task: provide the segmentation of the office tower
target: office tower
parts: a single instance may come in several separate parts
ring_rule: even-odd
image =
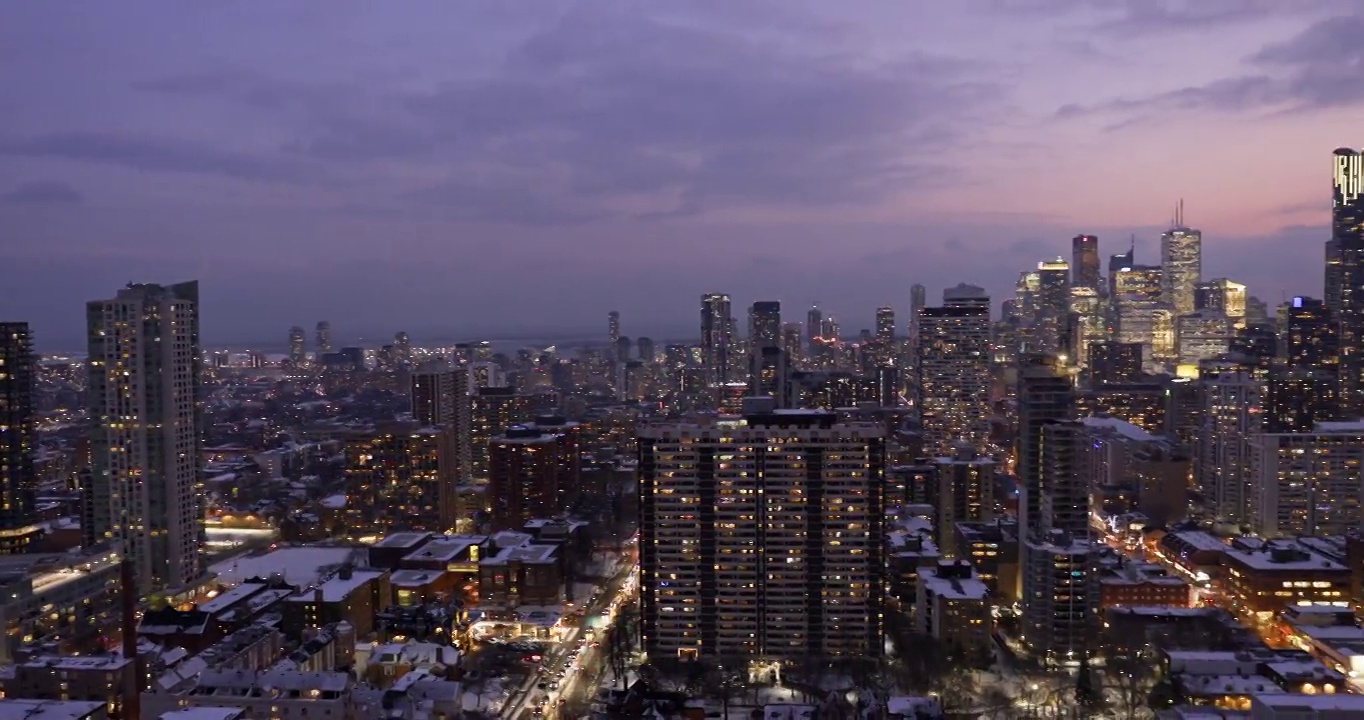
[[[580,429],[577,423],[558,418],[547,418],[549,424],[533,423],[512,426],[490,440],[488,451],[490,465],[488,495],[492,508],[491,517],[492,531],[519,530],[531,519],[552,518],[569,511],[577,499],[580,486]]]
[[[822,313],[816,304],[807,312],[806,329],[806,334],[807,352],[812,358],[816,353],[816,347],[821,336],[821,332],[823,327],[823,317]]]
[[[1219,310],[1201,310],[1179,316],[1176,320],[1176,345],[1179,365],[1197,365],[1201,360],[1215,358],[1229,351],[1231,340],[1235,336],[1234,321]]]
[[[910,350],[911,356],[917,356],[917,346],[919,335],[919,328],[918,324],[920,311],[927,306],[927,294],[925,286],[916,283],[910,287],[911,298],[909,312],[909,322],[907,331],[910,343]]]
[[[1100,257],[1098,249],[1098,237],[1090,235],[1077,235],[1072,240],[1072,274],[1071,283],[1072,287],[1086,287],[1096,290],[1100,290]]]
[[[35,360],[32,350],[32,338],[27,322],[0,322],[0,554],[22,554],[39,532],[34,506],[36,485],[34,458],[36,447],[36,419],[34,402]]]
[[[297,326],[293,326],[289,332],[289,361],[296,366],[305,362],[307,357],[306,352],[306,334],[304,328]]]
[[[1201,276],[1201,231],[1185,227],[1183,220],[1183,205],[1182,200],[1177,208],[1173,226],[1161,236],[1162,300],[1173,308],[1176,315],[1190,314],[1195,310],[1194,295]]]
[[[652,365],[655,361],[655,348],[653,340],[647,337],[641,337],[636,340],[639,360],[647,365]]]
[[[1014,456],[1020,495],[1018,512],[1021,538],[1041,529],[1043,473],[1042,461],[1043,427],[1053,423],[1074,419],[1074,395],[1072,386],[1063,366],[1053,356],[1031,355],[1022,359],[1018,380],[1017,398],[1018,406],[1018,431]]]
[[[1142,345],[1138,343],[1109,341],[1091,343],[1088,352],[1088,370],[1090,385],[1098,385],[1132,383],[1139,381],[1142,376]]]
[[[1340,361],[1340,345],[1339,330],[1332,313],[1323,301],[1307,297],[1294,297],[1289,304],[1285,338],[1285,352],[1287,364],[1291,366],[1336,370]]]
[[[944,291],[944,306],[937,308],[923,308],[920,312],[919,325],[921,334],[917,364],[919,370],[918,399],[926,451],[935,455],[950,455],[957,440],[964,440],[978,450],[983,450],[988,443],[990,411],[989,395],[991,380],[989,299],[982,288],[962,284]]]
[[[802,329],[799,323],[790,322],[782,324],[781,347],[785,352],[789,362],[793,362],[802,357]]]
[[[1039,263],[1037,271],[1037,289],[1034,340],[1038,353],[1059,354],[1064,343],[1063,338],[1067,328],[1070,310],[1069,265],[1058,257],[1055,261],[1046,261]]]
[[[1220,313],[1243,324],[1246,316],[1247,290],[1245,285],[1222,278],[1197,283],[1194,302],[1195,311],[1209,310]]]
[[[644,425],[639,434],[641,636],[651,658],[768,657],[776,659],[877,657],[882,651],[885,448],[885,427],[874,423],[839,423],[834,413],[773,410],[769,401],[750,400],[742,422],[713,417],[687,423]]]
[[[1109,331],[1105,304],[1097,289],[1089,286],[1071,287],[1069,305],[1072,337],[1067,337],[1072,366],[1085,367],[1089,364],[1088,349],[1091,344],[1107,339]]]
[[[613,345],[617,342],[621,335],[621,320],[619,311],[610,311],[608,314],[608,320],[609,340]]]
[[[315,354],[320,355],[333,351],[331,327],[329,321],[321,321],[316,324],[315,331]]]
[[[489,471],[488,447],[492,438],[502,433],[510,426],[530,422],[533,414],[529,397],[517,393],[512,387],[478,387],[472,396],[470,446],[470,467],[472,478],[478,481],[487,480]]]
[[[702,296],[701,321],[701,345],[703,353],[703,366],[707,374],[707,382],[714,387],[731,381],[730,357],[733,340],[730,296],[723,294],[713,293]]]
[[[622,364],[629,361],[632,346],[632,342],[630,338],[626,336],[620,336],[615,340],[614,355],[615,363]]]
[[[1342,266],[1343,258],[1341,241],[1337,238],[1333,238],[1325,242],[1324,300],[1327,308],[1338,315],[1341,309]]]
[[[789,360],[785,350],[773,345],[766,345],[754,350],[751,356],[749,395],[756,397],[769,397],[773,399],[777,408],[789,408],[792,404],[789,364]]]
[[[1133,236],[1129,249],[1126,253],[1110,255],[1108,267],[1108,295],[1111,299],[1117,296],[1116,286],[1117,273],[1123,269],[1130,268],[1135,266],[1134,248],[1135,242],[1135,237]]]
[[[1333,159],[1334,178],[1332,240],[1339,248],[1339,312],[1336,319],[1340,323],[1341,373],[1342,386],[1341,399],[1343,413],[1347,416],[1364,416],[1364,156],[1352,149],[1342,148],[1335,151]]]
[[[1261,431],[1264,419],[1262,381],[1248,374],[1226,373],[1198,381],[1202,401],[1201,424],[1195,433],[1194,478],[1201,492],[1211,500],[1216,519],[1228,525],[1238,526],[1249,520],[1250,498],[1246,492],[1250,469],[1249,449],[1246,440],[1251,434]]]
[[[137,283],[119,291],[113,299],[88,302],[88,398],[91,422],[92,470],[90,500],[91,540],[119,540],[133,564],[139,593],[183,587],[199,578],[202,498],[199,470],[201,451],[201,409],[198,398],[202,360],[199,339],[199,298],[197,281],[167,286]]]
[[[1364,480],[1364,425],[1359,422],[1341,422],[1299,432],[1274,433],[1268,432],[1251,435],[1248,442],[1250,455],[1248,524],[1253,532],[1265,538],[1300,536],[1342,536],[1358,527],[1360,522],[1361,484]]]
[[[876,309],[876,334],[875,336],[878,341],[888,343],[894,340],[895,334],[895,318],[894,309],[887,306],[883,306]]]
[[[942,556],[950,558],[960,557],[955,542],[954,525],[959,522],[982,522],[994,519],[995,498],[994,494],[996,463],[992,458],[979,454],[969,443],[959,442],[954,446],[952,455],[935,458],[934,463],[935,471],[933,475],[938,485],[935,500],[937,539]]]
[[[404,366],[410,365],[413,359],[413,352],[410,337],[407,332],[400,331],[395,334],[395,339],[392,352],[393,354],[392,359],[397,365]]]
[[[750,350],[754,351],[763,347],[780,345],[781,320],[780,311],[780,301],[758,301],[751,305],[749,313],[749,328]]]

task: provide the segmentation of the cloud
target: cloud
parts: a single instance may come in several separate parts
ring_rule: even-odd
[[[1149,118],[1142,113],[1175,112],[1202,109],[1230,112],[1270,111],[1295,112],[1356,106],[1364,100],[1364,46],[1357,41],[1364,36],[1364,15],[1344,15],[1318,21],[1288,41],[1268,46],[1245,60],[1256,72],[1140,98],[1120,98],[1091,105],[1067,104],[1057,109],[1055,116],[1062,120],[1101,114],[1134,114],[1108,129],[1118,129]]]
[[[0,204],[13,205],[66,205],[79,204],[84,201],[83,195],[68,183],[60,181],[35,181],[21,184],[11,191],[0,195]]]
[[[360,86],[329,85],[300,88],[297,83],[240,72],[217,72],[139,82],[141,90],[187,99],[226,99],[258,109],[292,113],[303,119],[297,136],[282,149],[302,161],[418,170],[414,176],[445,176],[422,191],[397,193],[394,202],[445,203],[480,220],[519,223],[533,219],[692,215],[733,207],[819,207],[874,203],[909,189],[951,183],[953,163],[940,159],[952,142],[976,130],[985,109],[1000,103],[999,87],[974,78],[975,66],[953,59],[915,55],[874,63],[793,43],[747,37],[728,27],[653,18],[634,7],[585,3],[513,48],[499,68],[450,80],[432,89],[383,92]],[[521,193],[468,179],[489,175],[534,176],[535,189]]]
[[[277,160],[181,141],[114,133],[90,132],[59,132],[20,138],[0,138],[0,156],[46,158],[115,165],[142,171],[162,171],[217,175],[249,181],[301,180],[306,176],[305,169],[296,163]]]

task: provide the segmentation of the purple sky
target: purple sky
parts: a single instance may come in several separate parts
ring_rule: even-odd
[[[0,319],[29,320],[45,347],[80,347],[84,300],[107,296],[127,281],[202,280],[206,341],[282,340],[288,326],[330,319],[341,338],[409,330],[415,338],[601,332],[609,309],[621,310],[625,334],[669,337],[693,331],[702,292],[730,292],[737,311],[755,299],[780,299],[793,320],[817,300],[855,334],[883,303],[905,312],[911,283],[924,283],[935,303],[942,288],[966,280],[1005,297],[1021,269],[1068,250],[1071,235],[1098,233],[1103,255],[1121,251],[1136,232],[1139,261],[1155,261],[1156,237],[1183,196],[1188,223],[1205,231],[1204,275],[1240,279],[1264,300],[1321,292],[1321,244],[1328,236],[1330,151],[1364,141],[1364,6],[1355,0],[960,0],[945,2],[786,0],[655,2],[277,0],[255,3],[74,0],[0,3]]]

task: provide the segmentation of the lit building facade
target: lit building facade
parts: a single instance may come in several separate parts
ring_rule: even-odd
[[[36,523],[34,500],[37,482],[34,463],[36,444],[36,419],[34,403],[35,359],[32,349],[32,336],[27,323],[0,323],[0,554],[15,554],[24,552],[40,531]]]
[[[87,495],[87,542],[118,541],[134,564],[139,592],[181,588],[199,579],[203,499],[199,465],[202,445],[199,393],[202,360],[199,336],[199,298],[197,281],[167,286],[140,284],[121,289],[114,298],[87,303],[88,349],[87,367],[91,430],[92,473]]]
[[[731,357],[733,342],[733,322],[730,296],[726,294],[712,293],[703,296],[701,302],[701,344],[703,355],[703,366],[706,370],[708,383],[713,386],[722,385],[731,381]]]
[[[1360,515],[1361,490],[1364,486],[1364,422],[1320,422],[1314,431],[1290,433],[1258,433],[1249,436],[1250,526],[1257,535],[1270,538],[1293,536],[1343,535],[1357,527],[1364,516]]]
[[[833,412],[772,410],[769,403],[742,417],[721,417],[677,424],[645,425],[639,435],[641,615],[644,650],[656,657],[769,657],[791,660],[807,657],[868,657],[882,654],[885,428],[873,423],[838,423]]]
[[[919,316],[918,398],[927,452],[937,455],[949,455],[957,441],[965,440],[978,449],[984,449],[989,436],[990,360],[991,333],[988,296],[979,287],[959,286],[944,293],[944,307],[922,309]]]
[[[1196,289],[1201,279],[1202,238],[1201,231],[1183,226],[1182,209],[1177,213],[1175,226],[1161,235],[1162,300],[1173,308],[1176,315],[1185,315],[1195,311],[1195,299]]]

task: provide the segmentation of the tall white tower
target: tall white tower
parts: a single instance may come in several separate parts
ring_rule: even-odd
[[[92,479],[87,495],[91,540],[119,540],[134,564],[139,593],[183,587],[200,577],[201,522],[203,509],[199,464],[201,453],[201,414],[197,394],[200,383],[199,301],[197,281],[168,286],[136,284],[119,291],[115,298],[87,303],[89,404],[92,427]]]

